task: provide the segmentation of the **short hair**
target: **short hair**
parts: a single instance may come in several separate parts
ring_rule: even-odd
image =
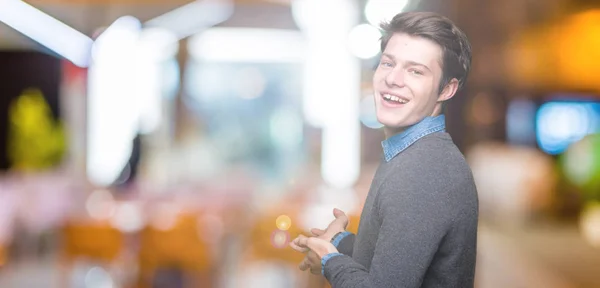
[[[432,12],[405,12],[397,14],[391,21],[382,23],[380,28],[384,31],[381,40],[381,51],[383,52],[392,36],[398,33],[403,33],[413,36],[426,38],[438,44],[442,49],[442,77],[439,86],[440,93],[448,83],[455,77],[458,81],[458,90],[463,87],[469,74],[471,63],[471,46],[465,33],[455,25],[452,21],[445,17]]]

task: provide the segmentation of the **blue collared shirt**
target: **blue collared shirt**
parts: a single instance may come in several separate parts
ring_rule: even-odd
[[[423,137],[436,132],[445,131],[445,115],[440,115],[435,117],[427,117],[418,123],[406,129],[406,130],[387,139],[382,142],[383,151],[386,162],[388,162],[411,145]]]

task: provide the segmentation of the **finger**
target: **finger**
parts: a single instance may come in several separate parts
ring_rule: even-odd
[[[307,258],[305,258],[299,265],[299,269],[302,271],[306,271],[309,267],[310,269],[310,265]]]
[[[345,230],[349,223],[349,219],[343,211],[336,208],[333,211],[334,217],[335,215],[335,220],[332,222],[328,228],[328,230],[331,226],[334,230],[340,229]]]
[[[295,242],[296,240],[293,241],[289,243],[289,245],[291,248],[298,252],[304,253],[308,251],[309,251],[309,249],[305,247],[301,247],[296,244]]]
[[[335,218],[340,218],[338,217],[346,216],[346,215],[342,210],[335,208],[334,207],[333,213]]]
[[[307,253],[305,258],[307,259],[309,263],[318,263],[318,265],[311,265],[314,266],[320,266],[321,260],[317,253],[311,250]]]
[[[308,240],[309,238],[301,234],[292,241],[292,242],[295,245],[303,249],[305,248],[310,249],[308,246],[309,241]]]
[[[315,275],[321,275],[321,271],[322,272],[320,268],[315,267],[311,267],[310,272]]]
[[[297,245],[303,248],[309,248],[307,249],[314,251],[315,253],[319,253],[316,251],[321,251],[328,248],[325,248],[326,244],[331,244],[327,241],[323,240],[316,237],[310,237],[310,238],[303,235],[302,235],[298,237],[298,241]]]
[[[313,236],[318,236],[316,237],[323,235],[325,232],[325,230],[320,229],[316,228],[312,228],[314,229],[311,229],[311,234],[312,232]]]
[[[309,238],[303,235],[299,235],[293,242],[298,246],[304,248],[311,248],[308,246],[309,242]]]

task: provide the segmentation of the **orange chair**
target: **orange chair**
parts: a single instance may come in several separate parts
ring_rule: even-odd
[[[124,249],[125,237],[122,232],[111,226],[108,222],[91,221],[87,222],[67,222],[62,229],[62,236],[63,236],[61,256],[61,283],[66,285],[68,276],[75,261],[82,259],[90,260],[106,266],[110,266],[118,261]]]
[[[1,268],[6,264],[7,260],[7,255],[6,246],[2,245],[0,245],[0,268]]]
[[[108,223],[104,222],[89,222],[85,223],[67,223],[63,228],[63,259],[67,261],[72,261],[78,258],[88,258],[104,262],[110,262],[116,260],[120,254],[124,245],[124,235],[117,229],[113,227]]]
[[[200,237],[202,227],[198,227],[198,215],[192,214],[182,214],[177,216],[177,220],[171,228],[165,230],[161,230],[151,226],[147,226],[141,231],[140,240],[139,262],[140,274],[139,283],[140,287],[148,287],[151,283],[157,269],[166,268],[174,268],[182,270],[188,275],[197,276],[193,281],[195,287],[211,287],[211,283],[214,279],[215,261],[210,253],[213,248]]]

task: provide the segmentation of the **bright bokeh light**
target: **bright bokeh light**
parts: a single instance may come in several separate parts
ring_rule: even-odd
[[[385,22],[389,21],[397,14],[401,12],[405,9],[409,2],[409,0],[369,0],[365,7],[365,15],[369,23],[374,26],[379,27],[380,24],[385,21]]]
[[[86,209],[89,215],[93,218],[97,220],[104,220],[108,219],[114,215],[116,209],[116,205],[114,199],[112,195],[109,191],[105,190],[96,190],[89,195],[86,201]]]
[[[356,8],[354,1],[340,0],[330,0],[326,1],[318,0],[293,0],[291,4],[293,18],[298,27],[308,35],[316,33],[326,35],[323,32],[330,29],[335,30],[346,30],[353,25],[354,20],[354,12]],[[328,36],[334,37],[335,33]]]
[[[547,153],[552,154],[557,154],[561,153],[571,144],[594,132],[598,131],[600,122],[600,104],[596,103],[574,102],[550,102],[544,104],[539,108],[536,119],[537,125],[536,133],[537,137],[537,141],[541,149]]]
[[[305,207],[301,214],[299,216],[298,226],[305,231],[309,231],[313,228],[325,229],[335,218],[332,212],[334,208],[339,208],[339,205],[329,204],[325,204],[317,203],[315,204],[311,204]]]
[[[279,230],[283,230],[284,231],[288,230],[291,226],[291,224],[292,222],[290,217],[286,215],[280,215],[276,220],[276,225]]]
[[[360,73],[354,65],[356,64],[348,48],[348,33],[356,24],[358,8],[354,1],[336,0],[325,1],[313,0],[293,0],[292,5],[292,13],[296,23],[306,38],[307,45],[306,58],[304,63],[303,111],[305,121],[312,126],[322,128],[326,117],[331,111],[331,105],[336,97],[344,96],[348,99],[352,99],[353,92],[341,91],[342,87],[348,87],[353,91],[357,90],[347,84],[360,82],[348,82],[347,76]],[[331,69],[335,69],[336,73],[332,73]]]
[[[294,0],[292,4],[293,17],[307,39],[307,57],[304,63],[303,108],[304,119],[311,125],[322,129],[322,146],[321,173],[324,180],[328,185],[338,188],[348,187],[354,184],[358,177],[360,169],[360,135],[359,106],[360,92],[359,87],[361,72],[360,63],[350,52],[348,48],[348,34],[357,23],[359,8],[354,1],[336,0],[327,1],[307,0]]]
[[[90,50],[94,41],[87,36],[39,10],[23,1],[17,0],[0,0],[0,22],[3,22],[14,29],[58,54],[80,67],[88,67],[90,58]]]
[[[102,186],[113,184],[122,170],[126,167],[132,148],[132,142],[137,133],[148,134],[157,130],[162,120],[162,102],[166,83],[164,79],[165,73],[173,71],[164,68],[166,64],[175,59],[178,49],[178,38],[170,31],[160,28],[141,29],[141,23],[135,17],[125,16],[118,19],[99,36],[92,49],[93,61],[89,71],[88,140],[88,176],[94,184]]]
[[[283,248],[287,247],[288,244],[290,240],[290,236],[288,232],[280,230],[277,230],[272,233],[271,237],[271,241],[273,246],[280,249]]]
[[[93,267],[86,273],[84,281],[85,283],[85,287],[102,288],[114,288],[115,286],[114,282],[110,274],[104,269],[100,267]]]
[[[178,40],[191,36],[205,29],[216,25],[226,20],[233,14],[234,6],[233,1],[229,0],[197,0],[168,12],[146,22],[145,27],[159,27],[171,31],[175,34]]]
[[[360,105],[360,120],[363,125],[369,128],[374,129],[378,129],[383,127],[384,125],[379,122],[377,118],[376,109],[374,98],[372,94],[370,94],[362,98]]]
[[[113,58],[109,56],[117,55],[121,52],[132,52],[135,48],[140,33],[142,28],[141,23],[138,19],[132,16],[122,16],[116,20],[107,28],[103,32],[96,40],[91,50],[94,62],[99,62],[106,61],[106,58]],[[123,49],[127,49],[127,51],[122,51]],[[97,59],[99,56],[101,59]]]
[[[153,211],[150,225],[154,228],[161,231],[168,231],[174,228],[177,223],[181,210],[179,206],[173,203],[165,202],[157,205],[155,211]]]
[[[585,240],[593,247],[600,248],[600,203],[598,202],[587,204],[583,211],[580,218],[580,230]]]
[[[345,102],[341,107],[333,108],[330,116],[334,116],[325,124],[322,142],[322,155],[321,170],[322,176],[325,182],[332,187],[337,188],[344,188],[352,186],[358,178],[360,173],[360,134],[359,105],[358,100],[344,100],[340,100],[340,102]]]
[[[131,96],[137,96],[137,106],[131,108],[139,111],[139,132],[143,134],[147,134],[156,130],[159,126],[162,119],[163,77],[166,70],[163,65],[176,56],[179,46],[176,36],[170,31],[158,28],[149,28],[141,31],[137,44],[134,68],[136,72],[133,76],[133,83],[136,94]]]
[[[349,213],[358,209],[359,202],[358,196],[356,190],[352,188],[348,188],[338,189],[324,185],[321,185],[318,189],[316,194],[317,202],[321,205],[329,205]],[[330,214],[333,213],[331,209]]]
[[[348,38],[348,42],[350,51],[357,57],[363,59],[369,59],[375,57],[380,51],[380,40],[382,35],[380,30],[373,26],[368,24],[361,24],[354,27],[351,31]]]
[[[144,222],[141,205],[136,202],[128,201],[130,202],[124,202],[117,204],[116,211],[114,215],[110,220],[112,226],[120,230],[125,233],[133,233],[139,231],[144,226]]]
[[[141,29],[141,24],[135,17],[126,16],[118,19],[98,38],[93,47],[93,62],[89,70],[88,114],[87,157],[87,171],[88,177],[95,185],[106,186],[115,181],[128,161],[132,150],[132,142],[139,127],[139,114],[137,110],[138,105],[136,88],[132,83],[132,75],[136,75],[136,66],[137,62],[135,56],[138,49],[138,39]]]
[[[139,49],[138,54],[140,58],[145,59],[153,60],[157,62],[169,60],[177,54],[179,47],[179,42],[175,34],[171,31],[161,28],[146,28],[140,32],[138,40]]]
[[[305,44],[301,34],[297,31],[277,29],[251,28],[238,28],[218,27],[209,29],[190,38],[188,44],[188,50],[190,54],[194,59],[202,61],[211,61],[231,63],[239,62],[250,63],[275,63],[279,62],[290,63],[299,62],[303,61],[305,52]]]

